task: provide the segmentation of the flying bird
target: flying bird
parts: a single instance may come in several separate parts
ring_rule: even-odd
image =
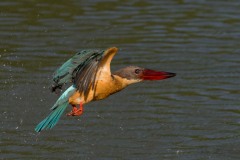
[[[168,78],[173,77],[177,74],[168,72],[160,71],[156,71],[149,69],[142,68],[137,66],[129,66],[116,71],[112,73],[110,68],[110,64],[113,58],[118,50],[115,46],[104,51],[98,50],[84,50],[75,54],[72,58],[67,61],[54,72],[53,79],[53,83],[51,87],[52,92],[56,92],[62,88],[62,86],[68,83],[72,83],[72,85],[60,96],[51,109],[51,113],[42,121],[36,126],[35,131],[39,132],[44,129],[50,129],[55,126],[61,116],[70,103],[72,110],[66,116],[80,116],[83,112],[83,105],[87,103],[92,101],[104,99],[113,94],[123,89],[129,85],[140,82],[144,80],[162,80]]]

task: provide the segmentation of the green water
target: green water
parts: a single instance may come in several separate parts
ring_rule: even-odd
[[[130,1],[91,1],[82,2],[73,0],[52,2],[46,1],[22,1],[13,0],[0,2],[0,110],[0,159],[14,160],[19,159],[27,160],[38,159],[66,160],[79,159],[157,159],[171,160],[175,159],[218,160],[225,160],[240,159],[240,80],[240,1],[236,0],[226,1],[222,0],[216,1],[195,0],[145,1],[138,0]],[[118,47],[119,51],[112,63],[112,71],[128,65],[136,65],[148,68],[178,73],[176,77],[162,81],[141,83],[130,86],[126,89],[102,101],[98,101],[85,105],[85,113],[80,117],[62,117],[57,125],[51,130],[38,134],[34,132],[34,127],[49,113],[49,109],[57,99],[58,95],[50,93],[49,87],[54,70],[77,51],[84,49],[104,49],[114,46]]]

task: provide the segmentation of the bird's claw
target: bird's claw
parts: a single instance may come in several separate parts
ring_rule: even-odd
[[[83,112],[83,107],[81,103],[79,108],[78,108],[75,106],[73,106],[72,111],[67,114],[67,116],[80,116]]]

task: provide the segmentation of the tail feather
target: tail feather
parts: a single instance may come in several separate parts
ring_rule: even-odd
[[[71,95],[76,91],[76,88],[73,86],[71,86],[62,94],[54,105],[51,109],[52,110],[50,114],[42,121],[36,126],[35,130],[36,132],[40,132],[42,130],[46,128],[46,129],[50,129],[54,127],[57,123],[60,117],[63,113],[67,107],[68,105],[68,100]]]
[[[68,104],[68,102],[63,103],[61,106],[59,106],[52,111],[45,119],[36,126],[35,130],[36,132],[40,132],[42,130],[46,128],[46,129],[50,129],[55,126],[58,121],[60,117],[63,113],[66,108],[67,108]]]

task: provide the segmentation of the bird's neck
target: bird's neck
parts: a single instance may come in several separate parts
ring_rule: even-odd
[[[117,88],[121,90],[128,86],[128,85],[139,82],[139,80],[130,80],[126,78],[124,78],[116,74],[112,74],[114,85],[118,87]]]

